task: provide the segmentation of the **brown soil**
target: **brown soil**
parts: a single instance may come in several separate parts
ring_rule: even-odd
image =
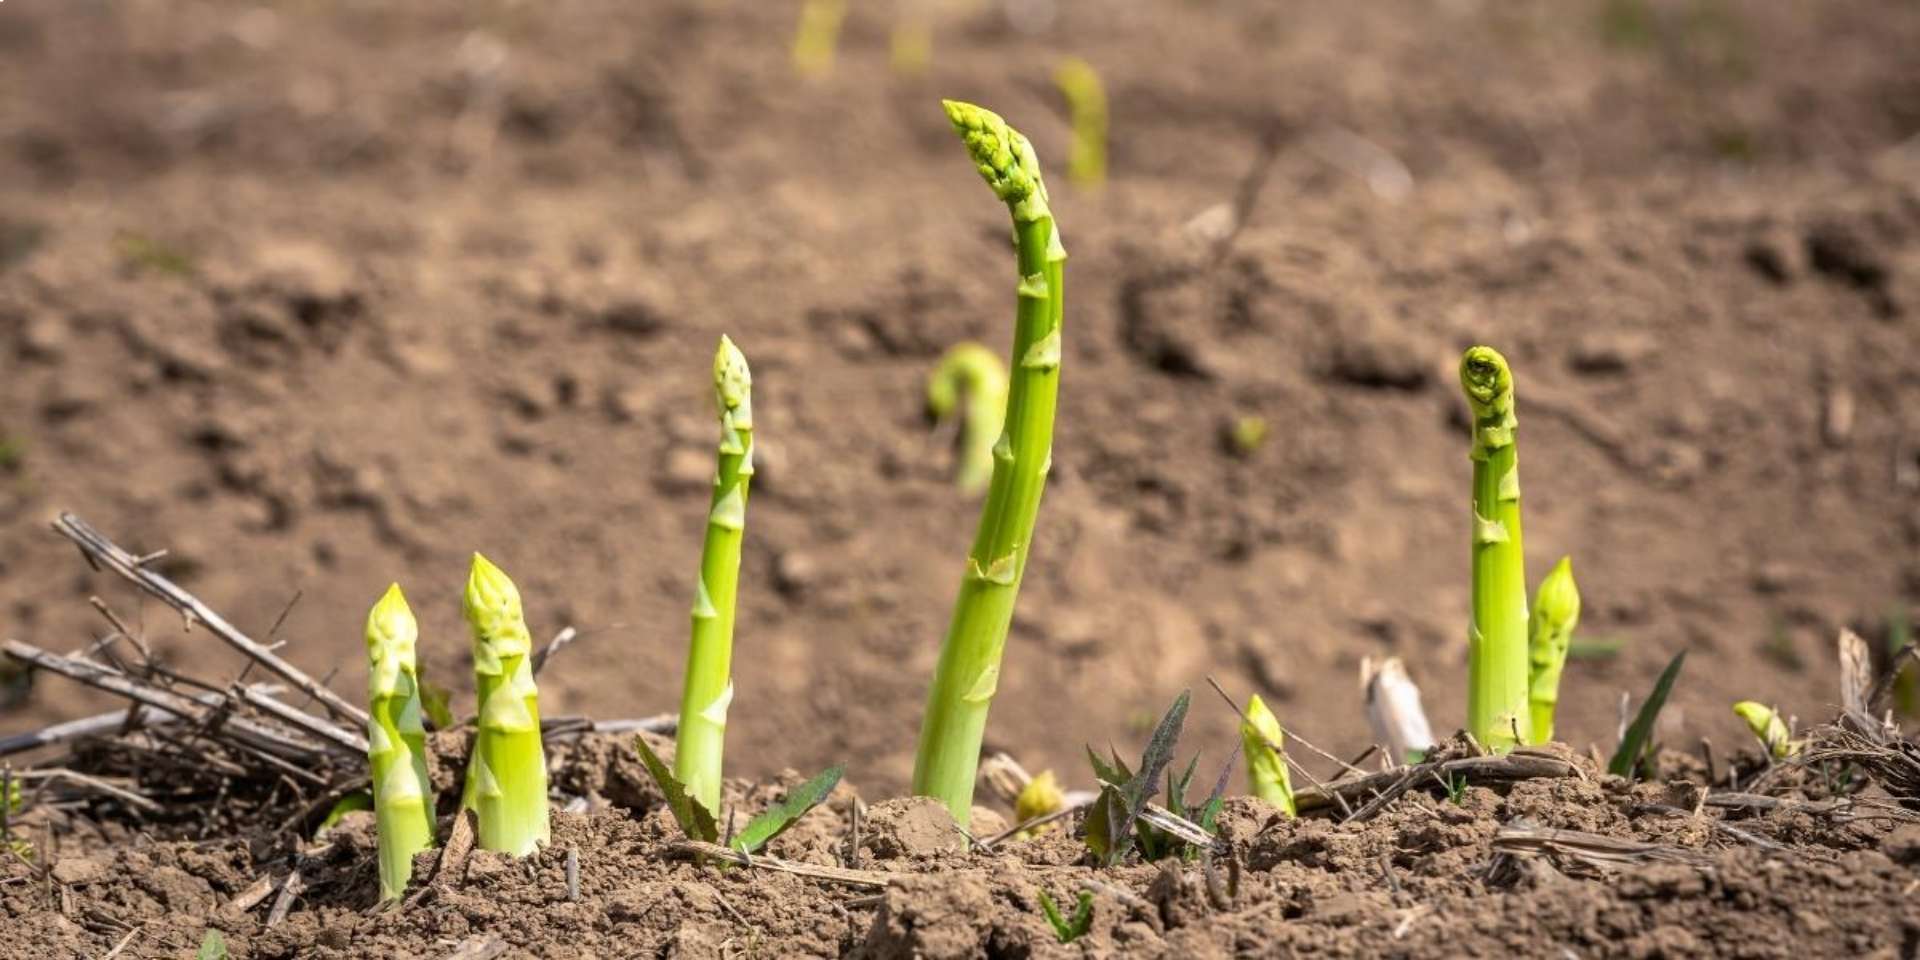
[[[1469,342],[1498,344],[1518,367],[1532,570],[1572,552],[1586,601],[1582,633],[1622,642],[1619,655],[1570,665],[1559,733],[1572,743],[1612,742],[1621,691],[1641,693],[1674,650],[1692,651],[1660,734],[1669,743],[1744,738],[1726,704],[1751,696],[1808,719],[1832,712],[1831,634],[1848,623],[1880,641],[1889,611],[1920,599],[1920,212],[1920,8],[1900,0],[1290,4],[1057,1],[1052,21],[1027,33],[991,4],[943,16],[928,76],[887,70],[887,5],[853,4],[835,73],[800,83],[787,60],[793,7],[774,2],[285,4],[10,2],[0,19],[0,631],[61,650],[100,629],[84,599],[98,591],[163,654],[214,673],[212,645],[107,578],[82,575],[44,521],[69,508],[135,548],[171,550],[160,568],[307,667],[358,690],[364,608],[394,578],[417,597],[429,673],[466,674],[456,598],[468,550],[482,549],[518,577],[539,633],[574,624],[584,635],[541,678],[549,712],[644,716],[674,704],[713,433],[703,383],[714,337],[727,330],[754,361],[763,466],[750,519],[730,768],[748,778],[842,762],[870,798],[904,789],[918,712],[976,507],[950,489],[947,450],[919,417],[920,378],[945,346],[968,336],[1003,342],[1010,308],[1003,216],[961,159],[934,101],[952,95],[992,105],[1026,129],[1057,170],[1068,140],[1050,69],[1071,52],[1102,70],[1115,105],[1110,184],[1098,193],[1055,187],[1071,260],[1063,414],[1051,485],[990,732],[992,743],[1080,780],[1082,743],[1131,742],[1172,694],[1215,674],[1234,691],[1260,690],[1288,724],[1344,756],[1366,744],[1355,674],[1364,655],[1404,656],[1442,727],[1463,714],[1466,439],[1450,365]],[[1359,846],[1412,847],[1395,895],[1376,870],[1282,863],[1245,895],[1291,898],[1278,916],[1308,918],[1333,897],[1353,920],[1299,945],[1390,953],[1397,913],[1430,905],[1405,936],[1454,953],[1530,928],[1620,952],[1781,951],[1797,935],[1847,951],[1899,948],[1907,879],[1863,842],[1822,840],[1793,871],[1739,847],[1713,873],[1599,886],[1524,876],[1495,913],[1463,906],[1501,802],[1482,796],[1458,836],[1416,842],[1391,817],[1359,831]],[[824,953],[867,941],[869,928],[814,900],[746,896],[760,874],[698,874],[752,923],[632,887],[697,876],[654,859],[660,830],[602,815],[562,825],[595,889],[643,898],[737,939],[756,925]],[[227,847],[134,846],[102,856],[177,861],[198,882],[101,888],[164,930],[251,877],[239,840]],[[1047,846],[964,863],[936,901],[990,918],[998,946],[1041,941],[1030,895]],[[488,890],[543,903],[554,887],[504,870],[458,897],[532,945],[569,915],[609,954],[681,928],[614,918],[612,900],[536,912],[481,905]],[[347,883],[286,923],[315,939],[232,928],[271,955],[353,940],[364,901]],[[1107,910],[1094,943],[1187,952],[1293,929],[1218,921],[1156,933]],[[8,732],[105,708],[105,702],[48,679],[0,722]],[[1352,133],[1399,158],[1413,189],[1395,203],[1351,170]],[[1245,413],[1269,419],[1273,438],[1249,457],[1228,453],[1221,428]],[[1232,717],[1203,699],[1190,742],[1230,750]],[[418,932],[458,940],[461,910],[440,907]],[[1208,244],[1223,204],[1246,215],[1229,244]],[[939,930],[888,903],[880,930]]]
[[[258,884],[284,880],[288,863],[243,840],[111,843],[71,835],[45,877],[10,866],[0,887],[1,957],[96,956],[123,943],[128,956],[183,956],[217,929],[236,958],[345,958],[371,956],[664,957],[814,956],[929,957],[1328,955],[1332,956],[1909,957],[1920,942],[1920,819],[1894,808],[1856,818],[1818,814],[1819,783],[1772,791],[1787,803],[1762,813],[1699,810],[1700,789],[1682,781],[1634,786],[1582,764],[1576,777],[1525,781],[1499,791],[1469,786],[1457,798],[1415,789],[1363,824],[1289,818],[1255,799],[1230,799],[1219,824],[1224,847],[1210,865],[1178,860],[1103,869],[1087,866],[1080,843],[1058,831],[973,853],[934,800],[895,800],[865,808],[858,868],[886,884],[878,891],[761,869],[699,865],[674,849],[682,837],[653,794],[624,805],[595,794],[596,813],[556,815],[552,846],[525,861],[471,849],[471,836],[417,858],[415,891],[402,910],[378,911],[371,815],[354,813],[297,858],[305,892],[279,921]],[[789,863],[842,866],[855,794],[844,786],[767,851]],[[1561,851],[1534,854],[1496,845],[1501,828],[1526,824],[1574,830],[1657,848],[1612,865]],[[633,786],[608,759],[631,754],[624,740],[601,739],[555,753],[562,783]],[[1058,943],[1039,910],[1040,892],[1069,905],[1088,882],[1098,884],[1090,932],[1069,946]],[[754,790],[737,783],[730,800],[752,810],[778,797],[779,783]],[[567,861],[575,861],[576,888],[569,894]]]

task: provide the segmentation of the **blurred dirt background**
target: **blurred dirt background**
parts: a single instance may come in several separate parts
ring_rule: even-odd
[[[1582,636],[1618,651],[1569,666],[1561,734],[1611,746],[1621,692],[1642,695],[1668,656],[1691,650],[1662,736],[1741,741],[1729,702],[1750,697],[1822,719],[1834,694],[1831,635],[1849,623],[1879,642],[1920,593],[1920,8],[1899,0],[1285,3],[1151,0],[939,5],[930,69],[914,77],[889,66],[894,4],[853,1],[830,76],[795,76],[792,2],[295,2],[10,0],[0,23],[0,633],[64,651],[105,629],[85,600],[96,591],[179,662],[225,657],[217,644],[81,564],[45,523],[70,508],[136,550],[170,549],[160,567],[256,635],[276,631],[292,660],[360,690],[365,607],[397,578],[422,614],[427,671],[465,689],[468,642],[457,611],[468,551],[482,549],[519,579],[536,635],[583,632],[541,677],[546,712],[634,717],[675,707],[715,432],[706,378],[714,338],[728,331],[753,360],[762,468],[750,514],[729,764],[741,776],[841,762],[870,798],[905,788],[919,709],[978,508],[951,488],[949,447],[921,418],[921,380],[946,345],[970,337],[1005,348],[1013,303],[1004,214],[970,169],[937,107],[940,96],[981,101],[1028,131],[1055,173],[1055,204],[1071,254],[1062,413],[1052,484],[989,732],[991,744],[1082,778],[1081,744],[1129,743],[1181,687],[1261,691],[1289,726],[1346,755],[1368,742],[1357,682],[1363,656],[1406,657],[1440,728],[1463,717],[1467,602],[1467,439],[1452,364],[1471,342],[1500,346],[1517,366],[1531,575],[1571,552],[1586,602]],[[1112,96],[1111,181],[1098,193],[1065,184],[1066,114],[1051,73],[1066,54],[1093,62]],[[47,678],[0,719],[7,733],[102,708],[69,684]],[[1232,719],[1208,692],[1196,702],[1193,744],[1231,750]],[[1222,432],[1245,415],[1268,421],[1265,445],[1236,453]]]

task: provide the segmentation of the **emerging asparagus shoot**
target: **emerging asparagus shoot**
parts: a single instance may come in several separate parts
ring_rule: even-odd
[[[1106,171],[1106,147],[1108,135],[1108,106],[1103,84],[1096,70],[1086,61],[1077,57],[1069,57],[1062,61],[1055,73],[1056,83],[1067,101],[1073,133],[1068,162],[1068,178],[1075,185],[1098,189],[1104,182]]]
[[[1742,719],[1774,760],[1784,760],[1800,752],[1803,743],[1792,739],[1790,728],[1775,709],[1757,701],[1748,700],[1735,703],[1732,708],[1734,713]]]
[[[473,656],[478,698],[478,730],[468,774],[466,803],[478,814],[478,843],[486,849],[523,857],[550,840],[546,766],[541,737],[536,688],[531,667],[531,639],[524,620],[520,594],[510,577],[479,553],[475,553],[465,594],[464,611],[473,635]]]
[[[929,379],[927,387],[927,411],[936,422],[945,420],[964,404],[961,412],[959,454],[956,483],[967,495],[976,495],[985,490],[992,476],[994,464],[994,446],[1002,430],[1008,390],[1008,378],[1005,367],[998,355],[985,346],[975,342],[963,342],[949,349]]]
[[[794,40],[792,54],[795,69],[804,76],[820,77],[830,72],[834,64],[838,37],[846,11],[844,0],[805,0],[802,6]]]
[[[1065,251],[1051,213],[1037,158],[1028,140],[990,110],[948,100],[944,108],[981,175],[1013,215],[1018,277],[1012,372],[1003,433],[994,447],[994,465],[987,495],[930,690],[919,739],[913,783],[913,793],[941,799],[961,826],[969,825],[976,769],[990,702],[997,686],[1002,656],[1050,463],[1061,354]]]
[[[1281,809],[1290,817],[1296,814],[1289,773],[1281,750],[1284,734],[1278,720],[1258,695],[1254,694],[1249,698],[1240,727],[1244,759],[1246,763],[1249,791],[1252,795]]]
[[[1514,392],[1511,372],[1505,358],[1490,347],[1476,346],[1464,353],[1460,376],[1473,419],[1471,458],[1473,463],[1472,530],[1472,617],[1469,636],[1468,731],[1484,746],[1500,754],[1530,740],[1528,622],[1522,543],[1520,493],[1516,461]]]
[[[416,670],[417,625],[398,584],[393,584],[370,610],[364,633],[370,660],[368,750],[377,828],[380,889],[383,901],[401,898],[411,877],[414,854],[433,845],[435,823]]]
[[[1531,742],[1537,744],[1547,743],[1553,739],[1560,678],[1580,612],[1580,598],[1571,568],[1570,557],[1564,557],[1540,583],[1531,615],[1529,648],[1530,666],[1529,690],[1531,713]]]
[[[722,336],[713,362],[713,380],[720,426],[717,466],[691,620],[691,633],[673,771],[695,800],[713,814],[719,814],[723,754],[727,714],[733,693],[730,669],[740,560],[750,482],[754,469],[750,370],[743,355],[727,337]]]

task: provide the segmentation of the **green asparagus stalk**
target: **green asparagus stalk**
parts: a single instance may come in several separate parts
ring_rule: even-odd
[[[1037,158],[1028,140],[995,114],[972,104],[944,101],[946,112],[984,179],[1012,213],[1019,277],[1012,371],[1004,430],[995,446],[992,478],[931,686],[920,733],[913,784],[914,794],[939,798],[963,827],[969,824],[976,769],[990,702],[997,686],[1002,657],[1050,463],[1061,354],[1065,250],[1050,210]]]
[[[991,478],[994,464],[993,449],[1003,425],[1009,380],[1005,367],[997,354],[980,343],[963,342],[949,349],[930,378],[927,387],[927,410],[936,421],[950,417],[964,400],[965,407],[960,425],[961,441],[956,483],[967,495],[977,495],[986,488]]]
[[[473,635],[473,656],[479,705],[478,730],[468,774],[467,802],[478,814],[478,841],[483,848],[523,857],[550,840],[546,766],[540,732],[537,692],[531,668],[531,639],[524,620],[520,594],[508,575],[476,552],[465,594],[465,613]]]
[[[1798,753],[1803,745],[1792,739],[1789,726],[1780,716],[1776,710],[1760,702],[1748,700],[1735,703],[1732,709],[1748,726],[1752,733],[1759,739],[1774,760],[1784,760]]]
[[[1531,742],[1539,744],[1553,740],[1560,678],[1580,612],[1580,598],[1571,569],[1570,557],[1563,557],[1539,585],[1531,614],[1529,651],[1530,667]]]
[[[1250,696],[1240,728],[1250,794],[1281,809],[1289,816],[1297,815],[1286,762],[1279,749],[1283,743],[1283,731],[1275,716],[1257,694]]]
[[[793,61],[798,72],[805,76],[814,77],[823,76],[831,71],[834,63],[838,38],[846,11],[844,0],[804,0],[796,30],[792,53]]]
[[[392,585],[370,610],[364,631],[370,660],[369,690],[370,714],[368,733],[370,770],[376,819],[381,899],[393,900],[401,898],[411,877],[414,854],[433,845],[435,823],[416,670],[417,623],[397,583]]]
[[[1068,178],[1074,184],[1095,189],[1104,183],[1106,172],[1106,147],[1108,135],[1108,106],[1104,87],[1098,73],[1089,62],[1077,57],[1070,57],[1063,60],[1055,72],[1056,83],[1067,100],[1073,133],[1068,162]]]
[[[754,470],[750,371],[744,355],[723,335],[714,359],[713,379],[720,420],[718,460],[692,617],[691,634],[674,761],[674,774],[709,812],[718,815],[727,712],[733,695],[730,668],[740,559],[750,482]]]
[[[1491,348],[1476,345],[1463,355],[1460,377],[1473,418],[1471,457],[1473,463],[1472,608],[1469,647],[1468,731],[1483,745],[1500,754],[1530,739],[1528,618],[1522,545],[1520,494],[1516,459],[1514,393],[1511,373],[1505,358]]]

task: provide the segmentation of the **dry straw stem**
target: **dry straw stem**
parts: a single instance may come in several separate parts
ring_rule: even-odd
[[[62,512],[53,526],[55,531],[75,544],[94,567],[104,566],[183,614],[190,626],[197,621],[204,624],[218,637],[321,704],[338,719],[362,726],[368,721],[367,713],[249,637],[196,597],[180,588],[167,578],[145,567],[143,559],[121,548],[74,514]]]

